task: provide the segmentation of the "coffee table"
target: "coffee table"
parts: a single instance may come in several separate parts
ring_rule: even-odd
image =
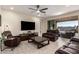
[[[27,43],[35,43],[33,44],[37,45],[37,47],[38,49],[43,47],[49,44],[49,39],[44,37],[36,36],[37,37],[33,37],[27,41],[29,42]]]

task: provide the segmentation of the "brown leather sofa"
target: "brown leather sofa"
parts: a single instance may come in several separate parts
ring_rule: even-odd
[[[61,37],[70,39],[71,38],[75,36],[75,32],[70,32],[72,31],[68,32],[59,34],[61,35]]]
[[[7,47],[11,48],[12,51],[16,46],[18,46],[19,45],[21,41],[20,42],[20,37],[16,36],[12,36],[11,32],[9,31],[4,31],[2,34],[2,36],[4,40],[4,45]]]
[[[49,38],[51,42],[52,41],[56,41],[58,39],[59,35],[59,31],[57,30],[47,30],[47,33],[43,33],[42,36],[43,37]]]
[[[77,38],[72,38],[69,43],[58,49],[55,53],[58,54],[79,54],[79,39]]]

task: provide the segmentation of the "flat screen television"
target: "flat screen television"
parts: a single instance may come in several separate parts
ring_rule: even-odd
[[[35,30],[35,22],[31,22],[25,21],[21,21],[21,30]]]

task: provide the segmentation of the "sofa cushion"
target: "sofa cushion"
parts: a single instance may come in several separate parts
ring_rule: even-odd
[[[79,51],[75,49],[73,49],[69,47],[64,47],[64,46],[60,48],[54,53],[59,54],[79,54]]]

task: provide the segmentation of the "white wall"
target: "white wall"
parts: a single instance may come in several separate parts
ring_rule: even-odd
[[[40,30],[41,31],[40,25],[41,27],[40,22],[41,22],[40,18],[34,17],[33,18],[35,22],[36,28],[35,26],[36,30],[35,31],[39,33],[39,36],[41,36]]]
[[[41,36],[42,34],[42,33],[46,33],[47,31],[47,26],[48,28],[47,24],[47,20],[43,19],[41,19],[40,23],[41,25],[40,27],[41,31],[40,29],[41,32]]]
[[[19,13],[7,10],[5,10],[1,9],[0,12],[0,13],[2,17],[1,21],[2,19],[2,26],[0,28],[0,32],[3,32],[4,31],[4,27],[5,29],[7,24],[8,25],[8,29],[12,32],[13,35],[17,35],[22,33],[26,33],[28,31],[21,31],[21,22],[19,21],[29,21],[33,22],[31,21],[35,22],[36,26],[35,24],[35,31],[39,32],[39,30],[38,30],[40,26],[39,24],[39,18],[31,17],[33,16],[28,16],[24,14]],[[38,21],[36,21],[37,19]],[[6,28],[6,30],[7,30],[7,29]],[[32,32],[33,32],[33,31],[32,30]]]

